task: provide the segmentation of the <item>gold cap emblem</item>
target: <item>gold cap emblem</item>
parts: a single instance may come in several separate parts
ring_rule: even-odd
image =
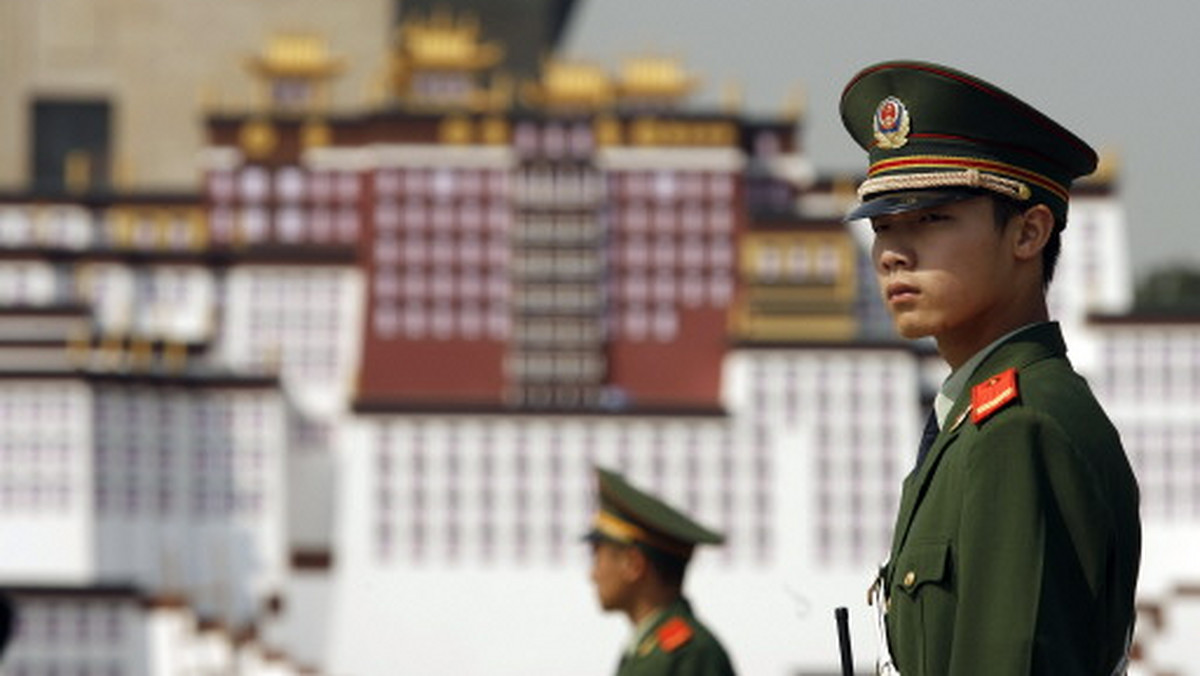
[[[907,142],[910,125],[909,111],[901,100],[890,95],[877,106],[873,120],[873,128],[877,146],[884,149],[896,149],[904,146]]]

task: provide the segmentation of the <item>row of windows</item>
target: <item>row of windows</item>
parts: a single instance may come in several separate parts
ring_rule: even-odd
[[[0,265],[0,305],[30,305],[37,306],[48,305],[57,301],[61,301],[58,277],[52,267],[46,264],[30,262],[8,262]]]
[[[692,234],[707,232],[728,236],[735,228],[736,220],[733,212],[728,203],[719,203],[711,206],[687,205],[680,207],[669,205],[650,208],[640,203],[629,203],[616,207],[612,213],[612,222],[615,230],[619,233],[669,233]]]
[[[573,381],[596,382],[602,379],[606,372],[606,361],[603,355],[592,353],[570,352],[547,352],[544,351],[510,355],[505,362],[506,371],[512,379],[528,381]]]
[[[375,554],[384,562],[400,559],[418,562],[431,559],[534,560],[586,555],[576,536],[589,520],[593,507],[592,462],[625,469],[633,479],[729,535],[725,560],[764,560],[773,554],[772,516],[774,505],[771,451],[749,440],[735,444],[737,435],[671,423],[660,426],[602,424],[572,435],[560,434],[551,426],[507,426],[502,437],[500,426],[437,427],[420,425],[379,427],[372,464]]]
[[[236,516],[251,517],[262,516],[265,496],[261,490],[245,489],[233,490],[226,486],[193,487],[187,494],[175,492],[164,486],[149,488],[128,484],[120,488],[106,485],[98,485],[94,493],[96,513],[108,517],[151,515],[162,516],[181,513],[185,508],[190,516],[224,518]]]
[[[728,202],[734,197],[738,177],[734,174],[726,172],[694,171],[647,170],[643,171],[623,171],[610,176],[609,189],[613,197],[619,200],[652,200],[658,202],[681,200]]]
[[[239,364],[253,369],[278,370],[286,377],[294,377],[296,382],[316,386],[340,381],[350,353],[350,346],[344,341],[345,327],[336,318],[344,315],[349,291],[345,276],[339,272],[320,273],[306,271],[289,274],[271,273],[253,274],[249,279],[247,314],[245,320],[229,325],[240,330],[244,350],[235,359]]]
[[[518,153],[523,157],[543,156],[555,159],[569,157],[584,159],[590,158],[595,145],[594,134],[591,125],[584,123],[569,125],[551,124],[540,126],[530,123],[521,123],[516,126],[513,132],[513,144]]]
[[[381,201],[374,209],[375,228],[381,233],[412,232],[430,231],[435,232],[482,232],[505,233],[510,226],[513,216],[511,206],[506,202],[497,201],[465,200],[458,202],[440,202],[411,197],[403,202]]]
[[[38,246],[59,247],[70,249],[84,249],[90,244],[96,227],[93,214],[83,207],[72,205],[63,205],[48,207],[22,206],[0,207],[0,247],[13,248]]]
[[[182,250],[191,250],[202,246],[206,238],[203,212],[197,207],[147,207],[125,206],[92,210],[78,205],[56,205],[52,206],[22,206],[0,207],[0,248],[46,247],[79,250],[95,247]]]
[[[1200,423],[1192,421],[1170,423],[1115,420],[1116,425],[1121,431],[1126,450],[1141,488],[1142,508],[1145,514],[1172,521],[1200,518]]]
[[[0,439],[0,467],[7,469],[22,467],[66,465],[74,459],[74,450],[65,437],[71,434],[70,430],[64,430],[64,419],[56,419],[53,425],[43,421],[36,427],[28,427],[36,430],[35,435],[25,435],[6,429]]]
[[[217,207],[212,210],[210,217],[212,242],[223,245],[241,245],[274,242],[286,244],[352,244],[357,241],[359,230],[358,212],[356,208],[348,206],[336,210],[318,207],[313,209],[289,208],[273,210],[262,207],[248,207],[240,209]]]
[[[0,475],[0,512],[12,513],[23,512],[40,512],[66,513],[71,507],[72,488],[68,477],[26,476]]]
[[[466,268],[459,274],[447,274],[432,270],[424,274],[419,270],[409,270],[402,276],[396,272],[396,268],[380,268],[374,274],[376,300],[387,301],[403,299],[410,301],[432,300],[449,302],[455,299],[473,302],[503,302],[511,295],[508,277],[502,274],[481,274]]]
[[[554,313],[563,312],[575,314],[597,314],[604,310],[605,298],[601,288],[591,284],[577,284],[557,283],[559,284],[531,285],[523,287],[513,296],[512,305],[519,311],[542,313]]]
[[[648,310],[640,308],[633,308],[622,313],[614,333],[620,338],[636,341],[653,340],[659,342],[669,342],[677,338],[679,330],[679,313],[675,308],[667,306],[661,306],[653,310]]]
[[[910,357],[894,358],[869,354],[833,355],[816,352],[800,357],[758,357],[748,366],[749,394],[747,409],[757,421],[759,435],[773,435],[778,430],[806,431],[811,443],[811,473],[814,489],[811,494],[813,546],[820,562],[830,565],[878,560],[885,552],[890,538],[901,476],[907,471],[920,437],[913,397],[916,381]]]
[[[433,339],[438,340],[462,339],[471,340],[485,339],[496,340],[507,340],[511,326],[509,312],[502,306],[492,306],[461,304],[457,308],[449,304],[429,306],[422,303],[412,303],[401,306],[388,303],[377,303],[372,314],[375,336],[384,339],[403,338],[409,340]]]
[[[508,196],[510,180],[508,170],[472,169],[443,167],[438,168],[382,169],[373,174],[376,197],[383,199],[396,198],[401,196],[442,198],[449,197],[472,199],[504,199]]]
[[[125,610],[119,603],[87,603],[83,604],[40,602],[21,602],[13,637],[22,644],[48,642],[66,639],[81,643],[95,643],[101,646],[113,644],[123,639],[127,618]],[[120,647],[113,645],[114,650]]]
[[[304,298],[305,303],[324,303],[332,301],[336,304],[336,296],[342,292],[343,281],[346,276],[343,272],[335,270],[323,271],[318,268],[282,268],[265,271],[250,272],[246,274],[249,293],[258,301],[289,305],[295,303],[298,295]]]
[[[732,301],[734,292],[734,278],[730,275],[717,271],[710,275],[686,274],[680,277],[668,271],[653,277],[636,274],[623,275],[613,281],[614,297],[627,312],[638,312],[638,308],[647,304],[654,304],[672,306],[678,303],[690,308],[704,306],[719,308],[727,307]]]
[[[77,279],[79,297],[91,305],[95,319],[103,329],[122,330],[132,329],[150,334],[177,337],[199,336],[209,329],[212,318],[210,308],[214,287],[210,273],[198,268],[159,267],[148,269],[135,269],[119,265],[95,264],[80,267]]]
[[[599,248],[604,232],[599,222],[592,214],[572,214],[566,213],[552,214],[524,213],[520,218],[511,235],[513,242],[524,245],[569,246]]]
[[[734,251],[732,243],[726,238],[688,238],[679,243],[668,237],[660,237],[652,242],[645,238],[636,237],[626,239],[612,252],[616,263],[634,269],[658,268],[680,266],[687,268],[714,268],[731,269],[734,261]]]
[[[523,279],[598,279],[605,270],[605,264],[600,252],[595,250],[565,249],[556,249],[537,251],[525,249],[516,256],[512,264],[512,273],[517,277]]]
[[[414,196],[479,198],[484,197],[507,198],[511,189],[519,201],[555,201],[590,202],[602,196],[606,188],[618,199],[665,201],[728,201],[734,198],[738,176],[729,172],[660,170],[623,171],[609,174],[607,182],[599,171],[566,166],[525,168],[514,174],[505,169],[479,169],[452,167],[426,167],[406,169],[380,169],[373,174],[375,194],[384,198]],[[240,201],[244,203],[262,203],[272,199],[284,203],[305,201],[355,203],[360,198],[362,185],[360,175],[350,172],[314,171],[292,166],[272,171],[264,167],[250,165],[235,171],[213,171],[208,176],[209,195],[218,204]]]
[[[516,174],[513,195],[514,201],[519,204],[529,206],[562,207],[595,205],[604,197],[604,181],[600,174],[592,170],[579,170],[568,167],[554,167],[542,169],[527,169]]]
[[[750,272],[755,281],[762,283],[797,282],[805,282],[818,281],[828,283],[835,281],[841,271],[842,257],[838,248],[833,245],[824,245],[815,249],[804,246],[795,246],[784,249],[773,247],[762,247],[756,251]]]
[[[0,421],[4,421],[0,428],[0,438],[9,438],[10,434],[28,429],[38,430],[38,438],[56,438],[62,429],[45,428],[39,429],[48,422],[58,422],[71,419],[79,411],[82,401],[78,393],[49,390],[43,390],[40,396],[36,388],[32,392],[6,396],[0,395]]]
[[[1159,401],[1166,405],[1200,401],[1200,332],[1180,332],[1176,334],[1154,334],[1124,338],[1111,338],[1104,341],[1102,350],[1103,362],[1095,383],[1099,397],[1111,402],[1122,401],[1128,402]]]
[[[246,324],[247,335],[253,343],[256,337],[270,340],[287,339],[290,345],[300,346],[332,343],[342,336],[343,328],[329,321],[329,314],[335,314],[332,309],[328,315],[308,314],[299,314],[278,308],[268,308],[254,314]]]
[[[359,175],[353,172],[309,171],[296,167],[283,167],[273,172],[263,166],[249,165],[236,171],[212,171],[207,178],[209,196],[218,204],[240,201],[246,203],[262,203],[273,198],[285,202],[297,202],[307,197],[317,202],[339,202],[350,204],[358,201],[361,188]]]
[[[495,238],[486,240],[468,236],[456,240],[445,235],[430,239],[410,237],[402,240],[385,237],[377,239],[373,247],[373,257],[378,265],[422,265],[426,264],[444,266],[456,265],[470,267],[485,265],[502,266],[509,260],[510,248],[507,240]]]
[[[67,658],[49,658],[42,660],[17,656],[10,660],[4,672],[13,676],[124,676],[128,673],[122,668],[121,663],[113,659],[108,664],[98,663],[91,659],[78,661]]]
[[[603,323],[595,319],[585,319],[570,317],[526,318],[514,326],[514,340],[522,344],[542,344],[562,346],[575,345],[595,345],[604,341],[605,333]]]

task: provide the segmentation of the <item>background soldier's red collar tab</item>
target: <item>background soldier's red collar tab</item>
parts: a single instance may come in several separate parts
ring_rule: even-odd
[[[1015,368],[1011,368],[989,378],[972,389],[971,398],[971,420],[977,425],[1017,398],[1018,392]]]
[[[688,642],[695,633],[683,618],[675,617],[666,622],[657,632],[658,642],[664,652],[671,652]]]

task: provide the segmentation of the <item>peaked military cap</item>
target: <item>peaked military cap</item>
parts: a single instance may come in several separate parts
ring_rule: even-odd
[[[870,157],[867,178],[859,188],[860,205],[848,215],[847,220],[928,208],[991,191],[1030,205],[1044,203],[1054,212],[1060,225],[1065,225],[1069,189],[1073,180],[1096,170],[1097,154],[1087,143],[1029,105],[993,85],[971,75],[941,65],[915,61],[890,61],[867,67],[854,76],[842,92],[840,111],[845,128]]]
[[[724,542],[724,536],[703,526],[658,498],[632,485],[619,473],[596,466],[599,508],[593,520],[592,528],[585,538],[592,540],[606,540],[624,544],[640,544],[686,560],[690,557],[696,544],[720,544]]]

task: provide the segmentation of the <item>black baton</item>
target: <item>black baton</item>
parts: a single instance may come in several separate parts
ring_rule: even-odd
[[[835,616],[837,627],[841,661],[841,672],[843,676],[854,676],[854,669],[851,644],[848,623],[848,610],[844,607],[837,607],[835,610]]]

